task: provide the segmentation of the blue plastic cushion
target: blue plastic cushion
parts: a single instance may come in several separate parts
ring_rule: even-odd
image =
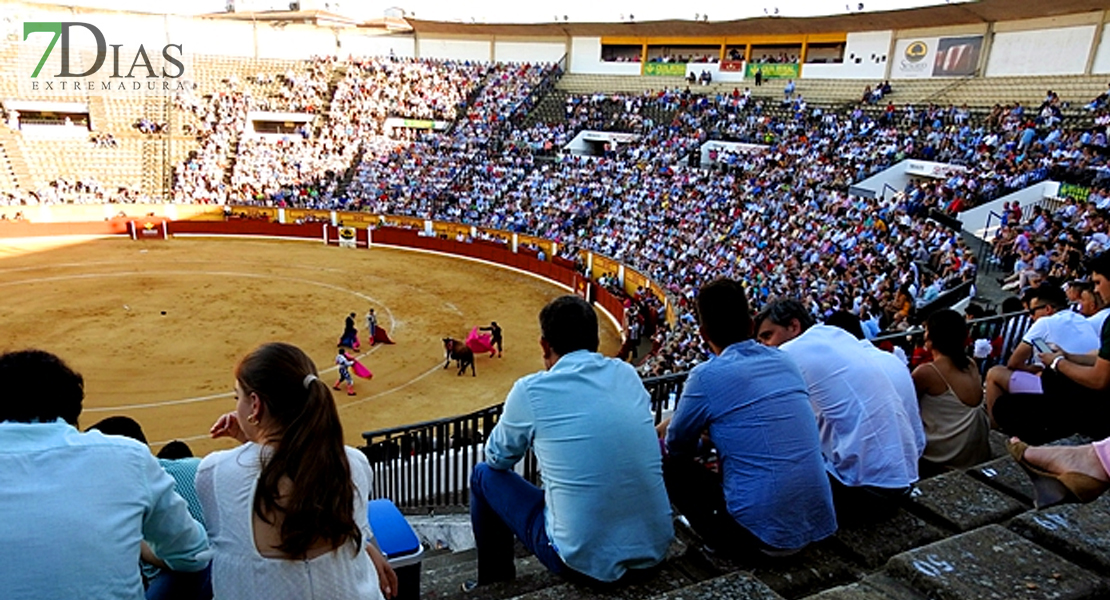
[[[420,548],[420,543],[418,537],[397,508],[390,499],[377,499],[369,502],[368,509],[368,518],[375,537],[381,550],[390,558],[399,557],[417,552]]]

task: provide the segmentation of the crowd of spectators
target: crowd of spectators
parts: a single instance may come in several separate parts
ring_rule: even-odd
[[[781,64],[798,63],[798,56],[795,54],[789,54],[786,52],[780,52],[777,54],[763,54],[758,58],[753,58],[751,62],[763,64]]]
[[[656,330],[661,351],[642,367],[644,373],[661,374],[688,367],[703,356],[690,326],[689,302],[709,273],[746,279],[754,308],[780,295],[796,296],[818,317],[844,309],[868,318],[878,329],[907,328],[912,308],[975,276],[979,265],[956,233],[928,219],[931,209],[954,214],[1059,173],[1085,173],[1105,166],[1105,132],[1064,129],[1058,119],[1039,115],[1061,104],[1051,91],[1034,118],[1018,104],[997,108],[981,122],[973,122],[966,106],[893,106],[874,114],[861,105],[844,110],[810,107],[800,95],[789,95],[781,106],[753,99],[748,90],[704,96],[676,88],[633,94],[568,95],[563,117],[524,126],[517,117],[535,101],[534,91],[556,71],[552,65],[496,65],[468,62],[379,58],[375,59],[315,59],[303,73],[255,77],[255,83],[280,83],[284,92],[260,101],[249,86],[229,78],[222,89],[201,98],[194,89],[179,93],[174,105],[188,116],[201,146],[175,171],[175,201],[248,203],[356,210],[450,220],[542,236],[559,242],[559,255],[573,259],[578,251],[596,251],[632,266],[663,285],[678,308],[679,322]],[[849,186],[907,157],[954,164],[945,178],[916,181],[896,195],[872,199],[847,194]],[[255,109],[316,110],[326,101],[331,108],[298,136],[243,137],[246,112]],[[635,137],[607,144],[598,158],[568,154],[540,162],[584,129],[632,133]],[[761,145],[751,152],[719,152],[707,171],[697,161],[699,145],[714,139]],[[1101,241],[1107,226],[1095,206],[1080,235]],[[389,117],[443,122],[443,126],[385,127]],[[1013,230],[1002,228],[999,245],[1007,243]],[[324,98],[332,80],[337,80],[332,98]]]
[[[91,175],[74,179],[58,178],[35,190],[28,192],[7,192],[0,194],[0,206],[20,206],[42,204],[93,204],[116,203],[128,204],[139,203],[147,203],[152,200],[134,186],[107,186]]]
[[[168,124],[164,122],[159,123],[151,120],[145,117],[143,117],[134,123],[134,127],[141,133],[148,135],[163,133],[167,131]]]
[[[657,56],[649,58],[648,62],[657,63],[706,63],[713,64],[719,62],[719,56],[715,53],[705,53],[677,54],[667,52]]]
[[[228,188],[225,179],[231,164],[233,145],[245,127],[246,114],[250,96],[235,82],[228,82],[227,88],[202,98],[197,98],[191,91],[179,92],[174,104],[194,117],[193,129],[200,146],[185,162],[175,168],[173,193],[175,202],[189,202],[210,203],[226,201]]]
[[[1060,99],[1050,92],[1034,119],[1018,105],[993,111],[981,125],[949,107],[882,111],[811,109],[790,91],[783,106],[766,106],[740,91],[703,97],[682,90],[568,97],[563,122],[520,127],[514,119],[552,67],[377,59],[347,61],[326,118],[300,135],[242,139],[248,110],[276,106],[233,79],[206,98],[182,92],[174,104],[192,118],[200,146],[175,173],[175,200],[341,209],[432,218],[539,236],[559,244],[561,258],[595,251],[633,268],[663,287],[678,318],[667,325],[662,301],[642,288],[630,295],[612,273],[597,283],[625,300],[628,338],[651,336],[655,354],[638,367],[640,376],[692,370],[672,421],[659,424],[663,447],[651,434],[645,392],[629,366],[597,356],[596,313],[577,296],[554,300],[540,315],[546,372],[525,378],[514,388],[471,481],[481,584],[513,578],[511,534],[521,504],[565,520],[554,543],[514,531],[554,572],[608,582],[661,561],[670,539],[672,501],[711,547],[730,540],[767,554],[793,553],[851,521],[891,510],[912,491],[922,465],[966,467],[990,458],[979,368],[965,353],[970,330],[955,311],[934,312],[925,323],[930,363],[915,369],[861,339],[914,326],[914,313],[957,285],[976,282],[978,259],[936,213],[955,213],[1058,173],[1090,175],[1106,167],[1104,131],[1068,131],[1054,115]],[[54,436],[22,450],[30,455],[65,446],[73,463],[109,469],[75,448],[96,443],[117,453],[112,479],[70,476],[97,496],[125,505],[130,486],[162,490],[111,556],[125,556],[143,532],[170,571],[202,572],[212,549],[216,596],[246,595],[270,585],[304,590],[318,584],[298,565],[311,554],[326,582],[365,596],[393,595],[397,581],[371,544],[365,519],[370,471],[362,454],[344,448],[334,401],[308,357],[292,346],[273,344],[256,349],[236,367],[236,411],[220,418],[211,431],[244,443],[199,463],[195,481],[208,528],[192,522],[168,478],[139,447],[75,432],[83,392],[80,377],[51,355],[12,353],[0,357],[4,380],[24,400],[32,383],[62,377],[66,413],[0,414],[0,434],[14,441],[28,427]],[[1068,388],[1071,413],[1062,434],[1106,423],[1103,396],[1110,383],[1110,335],[1090,324],[1110,298],[1110,253],[1084,268],[1083,259],[1110,248],[1107,189],[1097,178],[1089,195],[1051,209],[1005,205],[992,259],[1011,274],[1003,282],[1022,293],[1034,323],[1014,355],[1038,358],[1037,377],[1065,377],[1067,388],[1043,386],[1033,396]],[[1013,440],[1009,450],[1035,481],[1036,504],[1092,499],[1108,488],[1104,462],[1084,480],[1055,476],[1050,455]],[[588,419],[572,415],[588,444],[575,453],[547,446],[530,413],[570,403],[522,403],[532,385],[547,395],[596,398]],[[642,490],[615,484],[524,489],[509,473],[535,440],[540,459],[579,468],[545,470],[580,477],[635,469]],[[954,165],[942,177],[913,181],[894,195],[851,195],[849,186],[911,156]],[[279,107],[316,112],[337,63],[321,59],[306,74],[286,73]],[[55,505],[8,506],[37,518],[7,521],[4,540],[25,542],[50,510],[64,513],[56,489],[71,483],[47,469],[23,474],[51,487]],[[540,162],[537,155],[586,128],[633,133],[596,156],[564,155]],[[37,198],[42,202],[101,202],[131,193],[84,180],[55,182]],[[1022,427],[1040,426],[1041,413],[1012,398],[1017,382],[1007,366],[990,377],[999,406],[1023,407]],[[87,532],[65,556],[88,581],[109,571],[95,568],[96,536]],[[1082,350],[1032,335],[1067,317],[1089,338]],[[697,158],[709,139],[760,144],[751,152],[719,152],[706,170]],[[61,581],[37,575],[46,563],[29,554],[18,571],[20,590]],[[217,523],[249,523],[257,517],[269,554]],[[316,527],[280,527],[274,517],[304,513],[338,533],[324,540]],[[390,117],[450,122],[446,128],[385,127]],[[136,592],[141,582],[136,569],[120,566],[114,586]],[[612,539],[649,539],[650,552],[636,557]],[[1070,280],[1080,315],[1071,314],[1058,281]],[[325,466],[310,473],[291,467],[305,455]],[[710,483],[705,465],[718,458],[727,466]],[[757,455],[758,469],[736,469],[737,457]],[[757,406],[760,418],[738,419],[738,406]],[[128,480],[117,469],[136,464],[144,477]],[[607,375],[566,378],[566,366]],[[541,500],[576,508],[544,512]],[[597,512],[599,506],[622,514],[620,523]],[[706,430],[717,451],[703,453]],[[257,485],[261,501],[243,502]],[[809,514],[804,530],[790,520]],[[308,430],[298,415],[315,415]],[[1109,441],[1090,449],[1105,456]]]
[[[785,110],[776,110],[740,91],[700,97],[681,90],[623,94],[570,95],[562,121],[515,127],[508,119],[547,69],[516,67],[487,68],[486,83],[452,133],[424,132],[409,140],[367,140],[345,197],[307,191],[274,194],[272,185],[249,195],[254,201],[336,207],[450,220],[539,235],[558,241],[564,256],[588,249],[614,257],[664,284],[679,308],[679,323],[656,330],[658,353],[640,368],[647,375],[684,370],[704,357],[687,312],[694,291],[709,273],[748,278],[754,307],[782,294],[797,295],[816,316],[844,309],[867,317],[877,329],[906,328],[913,308],[962,281],[974,279],[978,264],[957,234],[927,219],[930,208],[955,213],[1044,179],[1050,169],[1082,171],[1106,162],[1091,148],[1106,143],[1102,132],[1063,130],[1057,122],[1026,123],[1017,105],[998,111],[983,124],[972,124],[966,107],[893,107],[873,117],[858,107],[844,112],[808,108],[801,97],[790,98]],[[847,195],[847,186],[909,156],[959,165],[947,178],[917,182],[893,197],[872,200]],[[393,113],[365,97],[366,82],[348,74],[347,87],[364,91],[355,102],[342,85],[332,109],[332,132],[344,127],[347,135],[383,133],[374,125]],[[339,169],[310,165],[328,152],[328,134],[300,147],[303,160],[286,160],[261,143],[246,146],[238,160],[263,163],[248,178],[280,182],[263,169],[295,170],[331,178]],[[607,147],[601,158],[567,156],[540,164],[533,158],[561,146],[582,129],[634,132],[640,139]],[[361,64],[363,75],[386,89],[395,76],[406,82],[421,69],[449,71],[426,78],[437,89],[458,69],[475,69],[472,64],[383,62]],[[687,165],[687,157],[708,138],[768,145],[764,151],[719,155],[717,172]],[[410,115],[449,118],[458,107],[439,100]],[[658,123],[647,115],[646,106],[671,119]],[[346,148],[334,165],[341,166],[352,151]],[[369,98],[396,98],[379,89]]]
[[[107,132],[91,132],[88,140],[97,148],[115,148],[119,146],[118,142],[112,134]]]

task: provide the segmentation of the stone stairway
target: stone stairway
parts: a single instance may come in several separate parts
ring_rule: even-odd
[[[8,182],[9,188],[0,190],[12,193],[18,190],[26,191],[30,188],[31,174],[30,169],[20,150],[16,137],[18,134],[12,130],[5,124],[0,124],[0,153],[3,159],[0,169],[5,170],[5,176],[0,177]]]
[[[521,129],[528,129],[539,123],[550,125],[566,122],[565,110],[566,100],[569,94],[563,90],[552,89],[537,103],[521,124]]]
[[[965,471],[953,471],[923,480],[897,513],[885,521],[841,528],[837,534],[789,558],[734,562],[708,554],[686,528],[677,526],[677,538],[663,564],[634,580],[609,589],[572,584],[550,574],[533,558],[518,548],[517,581],[461,592],[461,583],[476,576],[476,551],[453,552],[431,551],[424,560],[421,597],[426,600],[562,600],[567,599],[658,600],[776,599],[839,600],[882,600],[1065,599],[1084,600],[1110,597],[1110,494],[1088,505],[1066,505],[1038,511],[1032,509],[1032,486],[1020,468],[1004,452],[1005,437],[992,432],[993,460]],[[1071,437],[1063,443],[1076,444],[1087,441]]]

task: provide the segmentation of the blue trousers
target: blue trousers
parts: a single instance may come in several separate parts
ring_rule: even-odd
[[[207,600],[213,597],[211,585],[211,565],[199,572],[188,572],[174,571],[163,569],[150,582],[145,594],[146,600]]]
[[[515,574],[513,535],[521,540],[522,544],[550,571],[560,576],[575,575],[586,577],[565,566],[546,532],[544,513],[545,501],[544,492],[511,470],[496,470],[484,462],[476,465],[471,477],[471,494],[470,513],[478,556],[478,584],[484,585],[496,582],[514,580]]]

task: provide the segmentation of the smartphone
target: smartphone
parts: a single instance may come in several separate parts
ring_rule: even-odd
[[[1048,345],[1043,338],[1035,338],[1031,340],[1031,344],[1038,353],[1049,353],[1053,351]]]

